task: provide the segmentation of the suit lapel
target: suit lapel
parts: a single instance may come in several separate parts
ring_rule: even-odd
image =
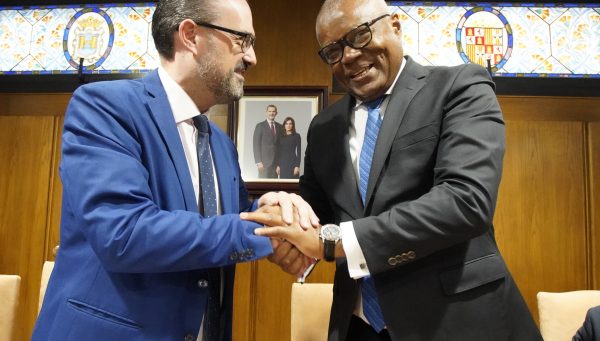
[[[354,167],[351,159],[349,147],[350,114],[353,109],[354,101],[351,96],[347,95],[341,100],[340,112],[335,113],[341,123],[334,126],[338,130],[334,136],[340,136],[341,143],[335,143],[325,148],[334,148],[333,155],[338,156],[333,165],[342,165],[341,170],[341,181],[344,192],[339,199],[340,204],[349,215],[355,219],[362,217],[363,213],[363,209],[362,202],[358,188],[358,183]]]
[[[238,188],[240,179],[237,179],[233,171],[237,168],[231,163],[232,159],[227,153],[226,139],[215,131],[218,129],[212,122],[210,124],[212,132],[210,138],[211,153],[215,167],[215,172],[217,176],[219,192],[223,213],[238,213],[239,210],[234,210],[233,204],[235,204],[234,197],[235,199],[234,193],[239,190]]]
[[[141,80],[145,86],[146,93],[142,95],[146,97],[151,116],[156,124],[172,161],[174,165],[186,205],[187,211],[197,211],[198,207],[189,170],[181,142],[172,111],[167,99],[167,96],[161,83],[157,71],[155,70]]]
[[[426,71],[419,65],[413,62],[411,58],[407,56],[405,68],[399,77],[393,90],[385,112],[384,120],[376,144],[371,167],[365,202],[368,203],[371,199],[376,183],[381,174],[385,161],[389,154],[393,140],[400,126],[409,103],[416,94],[425,84]]]

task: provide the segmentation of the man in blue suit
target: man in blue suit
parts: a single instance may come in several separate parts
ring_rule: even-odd
[[[210,150],[216,186],[217,215],[209,218],[199,214],[201,187],[196,151],[197,130],[192,121],[217,103],[226,103],[242,97],[245,71],[256,63],[251,12],[246,0],[164,0],[158,3],[153,19],[152,34],[161,58],[161,67],[142,79],[94,83],[80,87],[74,94],[67,110],[64,127],[60,171],[63,187],[61,244],[40,315],[33,334],[32,340],[206,340],[230,340],[234,267],[237,262],[251,261],[274,253],[269,238],[253,235],[257,223],[240,220],[238,213],[255,209],[262,205],[281,205],[290,219],[293,205],[305,219],[305,224],[316,223],[316,218],[306,203],[295,195],[269,193],[253,203],[249,202],[238,164],[236,150],[230,139],[214,124],[210,123]],[[218,292],[216,314],[218,336],[205,336],[209,293]],[[296,259],[288,268],[291,273],[300,273],[307,264],[305,258],[296,258],[297,250],[287,247],[282,258]],[[213,281],[208,274],[215,269],[219,277]]]

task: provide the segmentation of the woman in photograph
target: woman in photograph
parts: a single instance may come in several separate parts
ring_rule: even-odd
[[[295,179],[299,178],[300,172],[301,148],[301,138],[295,129],[295,123],[294,119],[290,117],[286,117],[284,121],[283,120],[284,133],[279,142],[278,151],[278,164],[276,171],[280,179]]]

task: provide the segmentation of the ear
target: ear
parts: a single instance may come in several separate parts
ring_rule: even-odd
[[[395,35],[400,36],[402,35],[402,31],[399,13],[395,12],[391,14],[392,23],[393,31]]]
[[[191,52],[195,54],[198,52],[197,40],[200,37],[196,34],[197,32],[197,25],[190,19],[184,19],[179,25],[177,33],[177,38],[180,42],[183,47]]]

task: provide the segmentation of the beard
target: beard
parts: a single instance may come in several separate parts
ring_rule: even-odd
[[[219,62],[219,57],[216,52],[211,40],[209,40],[209,53],[200,60],[197,65],[197,71],[199,78],[205,83],[207,87],[213,94],[218,104],[225,104],[240,99],[243,95],[243,89],[244,81],[238,78],[235,72],[247,69],[246,63],[242,60],[237,64],[235,68],[226,72],[221,71],[221,66]]]

